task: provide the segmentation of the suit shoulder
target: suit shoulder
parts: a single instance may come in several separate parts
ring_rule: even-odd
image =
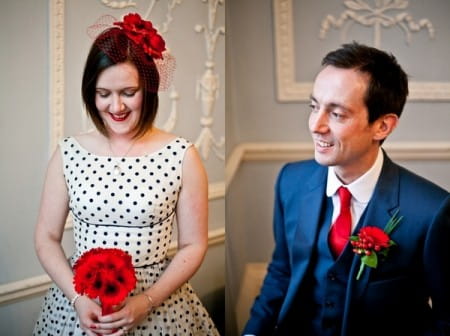
[[[321,170],[327,171],[327,168],[320,165],[314,160],[306,160],[304,161],[299,161],[286,163],[281,169],[278,176],[278,182],[281,183],[284,181],[289,181],[289,183],[293,183],[310,180],[311,176],[315,174]]]
[[[400,176],[400,185],[402,190],[406,193],[412,195],[416,194],[419,195],[426,195],[426,197],[422,198],[422,202],[426,202],[427,200],[431,202],[440,202],[445,199],[449,197],[449,192],[433,182],[403,167],[399,166]]]
[[[304,160],[306,161],[301,161],[291,162],[287,163],[281,168],[280,175],[297,175],[301,174],[306,175],[315,171],[322,166],[321,166],[314,160]]]
[[[404,167],[400,166],[399,165],[400,175],[403,181],[407,184],[413,185],[417,188],[419,188],[445,196],[449,195],[448,191],[447,191],[440,186],[424,177],[417,174]]]

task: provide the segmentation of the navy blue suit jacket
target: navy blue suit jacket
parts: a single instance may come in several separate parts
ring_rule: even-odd
[[[391,239],[398,244],[390,251],[386,260],[381,261],[376,269],[366,267],[360,279],[356,280],[361,257],[354,255],[348,276],[340,336],[355,335],[410,335],[450,335],[450,197],[447,191],[395,164],[384,153],[384,162],[381,174],[360,226],[377,226],[383,229],[397,209],[403,219],[391,235]],[[244,334],[263,335],[295,335],[295,325],[283,325],[305,279],[317,239],[321,213],[324,209],[327,168],[319,165],[313,160],[286,164],[279,175],[276,185],[274,215],[274,226],[275,248],[260,293],[253,305],[250,318],[244,330]],[[352,253],[350,243],[343,253]],[[428,298],[432,298],[432,310],[429,305]]]

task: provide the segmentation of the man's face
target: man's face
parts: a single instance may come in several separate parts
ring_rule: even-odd
[[[332,66],[327,66],[317,75],[311,97],[311,113],[309,119],[309,127],[315,146],[315,159],[320,164],[328,166],[334,166],[339,178],[345,183],[349,183],[363,174],[372,166],[378,153],[379,141],[375,140],[375,136],[378,125],[377,121],[369,125],[368,120],[368,111],[364,101],[369,79],[368,75],[364,74],[353,69],[343,69]]]

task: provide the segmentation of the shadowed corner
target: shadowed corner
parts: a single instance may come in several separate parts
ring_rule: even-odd
[[[221,287],[205,295],[201,299],[203,304],[204,304],[221,336],[225,336],[225,288]]]

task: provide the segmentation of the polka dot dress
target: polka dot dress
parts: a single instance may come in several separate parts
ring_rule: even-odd
[[[71,136],[60,141],[60,147],[63,159],[64,174],[70,198],[69,205],[74,224],[73,228],[76,251],[70,259],[72,266],[82,253],[94,247],[114,247],[127,251],[132,257],[138,282],[135,291],[130,295],[135,295],[147,289],[159,278],[169,262],[167,254],[172,235],[172,228],[178,196],[181,189],[183,157],[190,143],[181,137],[175,139],[158,151],[144,156],[119,158],[100,156],[88,152]],[[207,312],[192,289],[189,283],[185,283],[163,303],[152,311],[140,325],[129,331],[127,335],[159,335],[163,336],[208,335],[219,335]],[[57,286],[53,285],[45,296],[41,312],[32,335],[87,335],[81,328],[75,311],[70,305],[69,301]]]

